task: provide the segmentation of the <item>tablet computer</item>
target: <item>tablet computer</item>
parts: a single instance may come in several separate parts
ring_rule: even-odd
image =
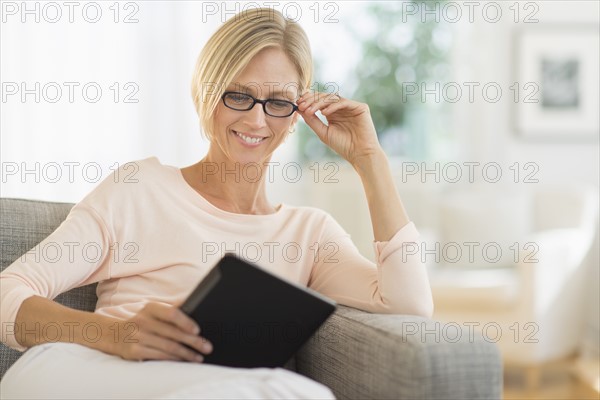
[[[336,309],[336,302],[311,289],[284,280],[260,267],[228,253],[217,264],[199,284],[180,308],[197,322],[201,330],[200,335],[208,339],[213,345],[213,352],[204,356],[204,363],[235,367],[282,367],[316,331],[319,327]]]

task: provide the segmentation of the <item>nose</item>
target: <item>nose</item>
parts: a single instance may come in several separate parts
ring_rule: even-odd
[[[263,105],[257,102],[251,110],[245,111],[243,119],[250,128],[254,129],[258,129],[262,128],[266,126],[266,115],[263,108]]]

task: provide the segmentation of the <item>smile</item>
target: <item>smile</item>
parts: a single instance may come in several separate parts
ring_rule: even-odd
[[[247,136],[239,132],[235,131],[232,132],[246,143],[249,144],[257,144],[265,140],[267,138],[265,137],[253,137]]]

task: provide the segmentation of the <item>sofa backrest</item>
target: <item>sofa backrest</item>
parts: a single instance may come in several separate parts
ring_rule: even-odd
[[[22,255],[39,243],[56,229],[66,217],[73,205],[69,203],[58,203],[18,199],[0,198],[0,272],[10,265]],[[87,311],[94,311],[97,300],[95,288],[97,284],[93,284],[73,289],[60,295],[54,300],[66,306]],[[6,371],[22,353],[16,351],[0,343],[0,379]]]

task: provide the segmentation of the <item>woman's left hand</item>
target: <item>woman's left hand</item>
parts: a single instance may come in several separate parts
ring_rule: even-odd
[[[364,158],[377,153],[381,149],[370,113],[368,105],[344,98],[338,95],[319,92],[306,92],[298,101],[299,113],[307,124],[324,143],[354,166],[358,162]],[[327,119],[328,125],[323,123],[315,114],[318,109]]]

